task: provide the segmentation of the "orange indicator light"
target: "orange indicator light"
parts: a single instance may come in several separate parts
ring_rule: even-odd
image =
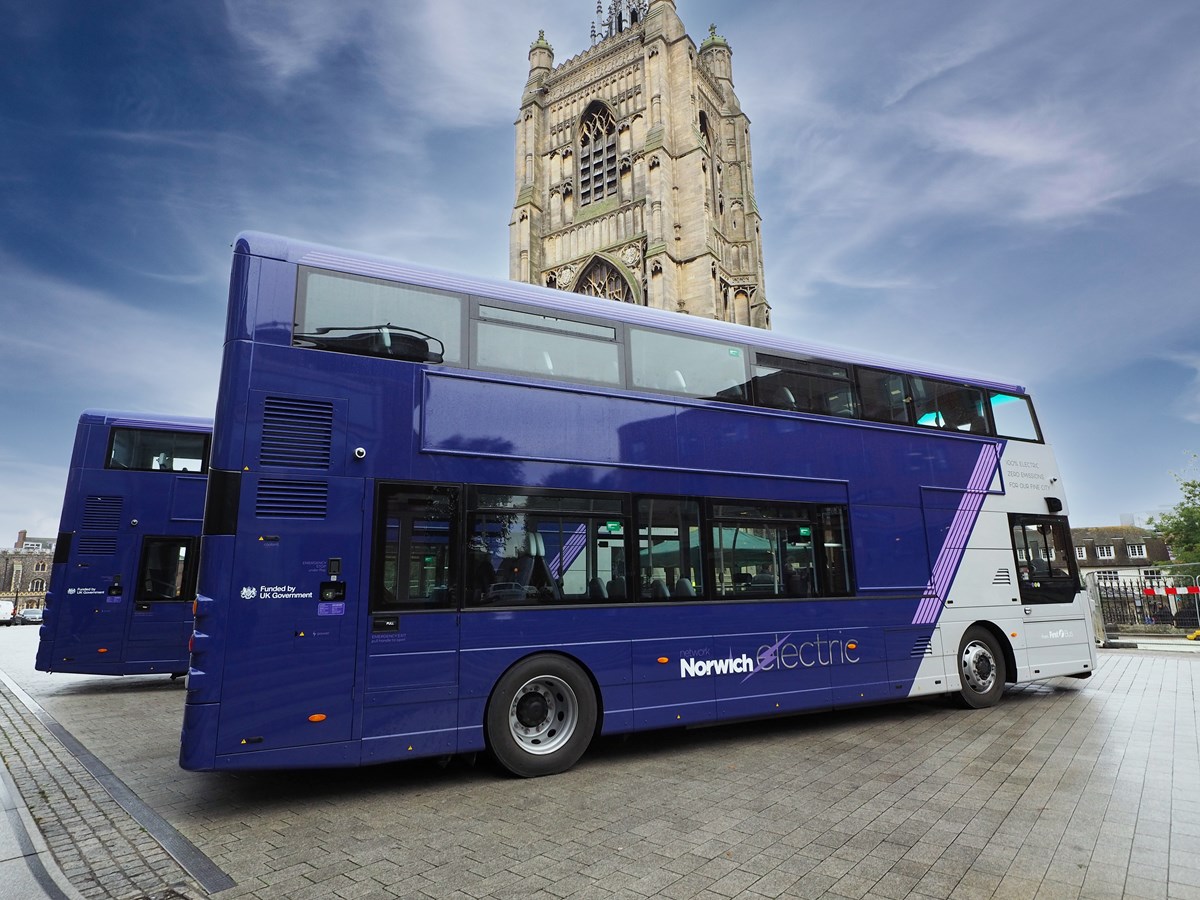
[[[327,717],[325,714],[313,714],[308,717],[309,722],[317,723],[325,721]]]
[[[108,652],[107,648],[98,648],[97,652],[102,654]]]
[[[659,657],[657,660],[658,663],[663,664],[667,664],[670,660],[666,657]]]
[[[852,650],[857,649],[857,644],[854,642],[848,642],[846,646],[847,646],[847,649]]]
[[[1011,635],[1011,637],[1015,638],[1018,636],[1017,632],[1012,632]]]

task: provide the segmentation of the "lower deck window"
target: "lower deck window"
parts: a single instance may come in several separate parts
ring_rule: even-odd
[[[751,597],[789,597],[846,596],[852,592],[848,560],[844,509],[839,507],[713,504],[711,565],[715,596],[726,598]]]

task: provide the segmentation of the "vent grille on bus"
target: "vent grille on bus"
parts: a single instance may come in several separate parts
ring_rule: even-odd
[[[269,397],[265,400],[260,465],[315,469],[329,469],[332,456],[333,406],[331,402]]]
[[[83,528],[88,530],[109,531],[117,531],[120,525],[123,503],[123,497],[101,496],[88,496],[85,502],[82,524]]]
[[[923,637],[917,639],[914,643],[911,651],[910,656],[914,658],[929,656],[933,656],[932,637]]]
[[[323,519],[327,514],[328,485],[322,482],[304,482],[263,479],[258,486],[256,501],[256,517],[264,518]]]
[[[995,585],[1011,585],[1012,581],[1012,578],[1010,570],[1003,567],[997,570],[992,583]]]
[[[80,537],[78,541],[78,551],[80,555],[112,555],[116,553],[117,547],[117,537]]]

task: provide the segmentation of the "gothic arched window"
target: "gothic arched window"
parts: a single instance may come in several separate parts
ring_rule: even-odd
[[[634,298],[632,290],[627,280],[613,264],[597,256],[586,268],[576,282],[576,293],[623,302],[633,302]]]
[[[589,106],[582,119],[580,127],[579,183],[578,198],[581,207],[616,192],[618,183],[617,139],[616,122],[610,109],[602,103],[596,102]]]
[[[37,578],[30,583],[30,590],[34,592],[44,592],[46,589],[45,579]]]

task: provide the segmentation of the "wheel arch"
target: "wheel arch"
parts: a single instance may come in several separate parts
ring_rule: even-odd
[[[976,620],[963,629],[963,634],[972,627],[982,628],[995,637],[1004,656],[1005,668],[1005,682],[1011,684],[1017,683],[1017,666],[1015,652],[1010,637],[995,622],[987,620]]]
[[[591,738],[596,738],[601,734],[604,714],[604,696],[600,685],[591,667],[577,655],[558,649],[541,649],[530,651],[512,660],[502,671],[498,672],[489,691],[488,697],[483,710],[483,722],[487,721],[488,711],[491,707],[498,687],[504,676],[514,668],[529,659],[540,656],[551,656],[558,657],[574,664],[582,671],[591,685],[596,703],[596,721]],[[484,730],[485,742],[490,743],[486,726]]]

